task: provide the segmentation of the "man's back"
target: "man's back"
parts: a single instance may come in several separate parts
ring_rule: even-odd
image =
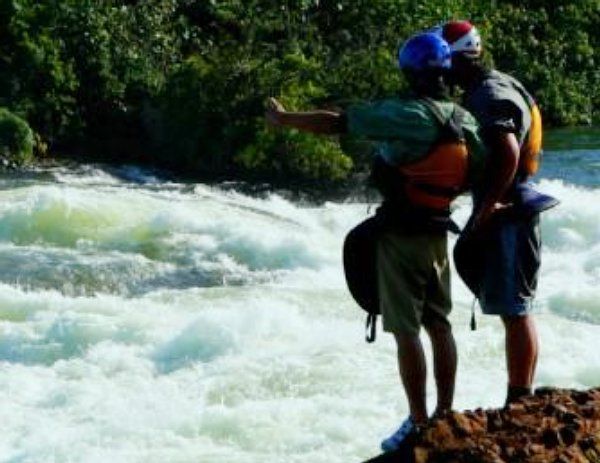
[[[521,146],[524,142],[532,124],[531,113],[531,108],[535,104],[532,98],[523,85],[511,76],[496,70],[492,70],[487,73],[477,86],[467,91],[464,100],[465,107],[472,112],[479,122],[483,131],[498,129],[514,133]]]
[[[447,123],[460,108],[453,102],[440,100],[413,98],[409,99],[389,99],[373,102],[351,105],[346,112],[348,134],[374,142],[375,153],[391,166],[403,166],[424,160],[440,140],[443,133],[443,125]],[[469,112],[462,110],[460,121],[460,128],[469,153],[469,179],[482,177],[486,152],[479,135],[479,126],[475,118]],[[436,110],[442,120],[441,122],[432,109]]]

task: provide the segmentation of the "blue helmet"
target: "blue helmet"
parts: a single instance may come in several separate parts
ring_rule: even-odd
[[[430,32],[425,32],[413,36],[406,41],[399,51],[398,60],[400,68],[406,71],[421,72],[431,70],[449,69],[451,66],[451,49],[447,42],[438,34]]]

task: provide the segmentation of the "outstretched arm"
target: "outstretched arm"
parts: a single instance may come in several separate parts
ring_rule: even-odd
[[[344,115],[339,112],[323,110],[318,110],[303,112],[290,112],[285,109],[282,104],[274,98],[270,98],[267,104],[266,119],[269,124],[276,127],[286,127],[295,128],[301,131],[324,135],[332,135],[346,133],[346,123]]]

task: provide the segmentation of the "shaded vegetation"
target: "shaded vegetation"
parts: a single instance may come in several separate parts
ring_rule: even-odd
[[[0,105],[26,120],[53,152],[83,152],[89,157],[151,163],[200,176],[268,179],[342,180],[365,163],[358,150],[342,150],[336,141],[290,131],[274,132],[264,129],[263,106],[266,96],[277,96],[290,107],[342,106],[352,100],[394,95],[406,87],[395,67],[397,45],[412,33],[451,18],[471,18],[483,32],[488,57],[499,69],[514,74],[537,96],[546,121],[556,125],[590,124],[597,117],[600,100],[600,76],[597,50],[600,45],[600,1],[476,0],[229,0],[55,0],[47,3],[30,0],[0,0]]]
[[[30,161],[33,155],[34,139],[33,132],[26,121],[13,114],[5,108],[0,108],[0,164],[7,166],[12,164],[17,165],[25,164]]]

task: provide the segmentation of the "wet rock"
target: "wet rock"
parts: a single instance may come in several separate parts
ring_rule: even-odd
[[[502,409],[469,411],[462,413],[449,413],[431,422],[416,443],[415,463],[471,462],[486,463],[600,463],[600,387],[585,391],[551,388],[538,388],[533,395],[524,398]]]
[[[560,390],[559,389],[550,387],[540,387],[535,390],[534,395],[539,396],[544,396],[551,395],[556,393]]]
[[[559,436],[557,431],[553,429],[545,429],[542,435],[542,441],[547,449],[551,449],[557,447],[560,443]]]
[[[561,417],[561,421],[566,424],[576,424],[579,417],[577,414],[571,412],[567,412]]]
[[[573,394],[573,399],[577,404],[582,405],[587,404],[587,403],[592,401],[593,400],[593,396],[591,393],[587,392],[578,392]]]
[[[560,429],[559,432],[560,439],[564,445],[569,446],[573,445],[576,441],[577,435],[576,437],[576,433],[577,429],[569,426],[565,426]]]

